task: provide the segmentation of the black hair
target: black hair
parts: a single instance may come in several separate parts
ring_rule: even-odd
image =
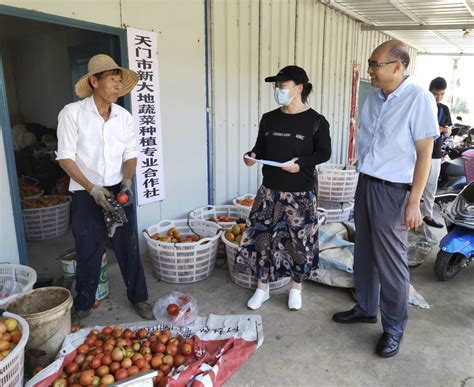
[[[396,46],[389,51],[389,56],[394,59],[399,60],[404,64],[405,68],[407,68],[410,62],[410,57],[408,52],[405,48],[398,46]]]
[[[438,77],[434,79],[430,82],[429,91],[436,90],[445,90],[447,87],[447,83],[445,79],[441,77]]]
[[[97,78],[98,80],[101,79],[104,74],[108,72],[111,72],[111,75],[122,75],[122,70],[120,69],[115,69],[111,70],[107,70],[91,75]],[[89,85],[93,90],[93,87],[89,79],[88,81]]]
[[[313,87],[311,83],[309,82],[305,84],[303,84],[303,90],[301,94],[301,98],[303,103],[306,103],[309,95],[312,91]]]

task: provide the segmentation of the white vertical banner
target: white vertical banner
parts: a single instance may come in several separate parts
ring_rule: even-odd
[[[127,38],[129,62],[129,68],[135,71],[139,76],[139,81],[131,93],[132,113],[134,120],[137,140],[138,160],[136,174],[138,205],[159,201],[165,198],[161,120],[159,86],[159,80],[157,50],[157,34],[152,31],[146,31],[127,27]]]

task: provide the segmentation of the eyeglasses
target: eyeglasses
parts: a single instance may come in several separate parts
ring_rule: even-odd
[[[368,61],[368,67],[374,69],[378,69],[385,66],[385,65],[392,64],[398,62],[398,60],[394,60],[396,61],[385,62],[377,63],[379,62]]]

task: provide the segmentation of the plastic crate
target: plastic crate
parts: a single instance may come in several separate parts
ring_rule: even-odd
[[[244,288],[252,289],[256,289],[258,281],[255,276],[241,273],[234,272],[234,262],[238,251],[239,245],[236,244],[229,241],[225,238],[224,232],[221,236],[221,239],[224,243],[226,248],[226,252],[229,272],[231,279],[235,284]],[[287,285],[291,282],[291,277],[285,277],[275,281],[269,283],[269,289],[277,289],[283,287]]]
[[[318,204],[323,210],[324,208],[325,223],[329,223],[344,222],[349,221],[351,217],[351,213],[354,207],[354,202],[339,203],[326,201],[319,201]]]
[[[40,208],[30,209],[22,209],[26,240],[31,241],[51,239],[62,235],[68,232],[70,221],[70,207],[71,197],[63,197],[66,201],[58,205]]]
[[[5,387],[16,387],[24,385],[24,359],[25,349],[29,336],[29,326],[25,319],[13,313],[5,312],[2,317],[11,318],[17,320],[19,328],[22,333],[22,337],[16,347],[6,356],[4,360],[0,361],[0,386]]]
[[[165,220],[156,225],[151,226],[144,230],[143,232],[151,259],[154,273],[157,278],[165,282],[176,283],[190,283],[203,280],[209,276],[214,269],[220,235],[222,231],[221,226],[214,222],[195,219],[182,219],[178,220]],[[155,240],[151,238],[156,232],[164,233],[172,227],[174,227],[183,234],[189,234],[196,233],[204,238],[197,242],[181,243],[172,243]]]
[[[248,198],[250,198],[255,199],[256,195],[254,194],[246,194],[235,198],[234,200],[233,198],[233,204],[237,206],[239,206],[245,208],[252,208],[252,206],[248,206],[237,203],[237,200],[242,200]]]
[[[358,179],[358,174],[353,166],[341,164],[322,164],[317,167],[318,178],[318,199],[323,201],[344,202],[348,202],[354,200]]]
[[[227,216],[235,219],[236,220],[240,219],[247,220],[250,214],[251,208],[246,206],[238,205],[218,205],[216,206],[210,205],[195,210],[190,212],[189,216],[193,219],[209,220],[212,218],[217,218],[217,216]],[[226,257],[226,251],[224,243],[221,241],[219,241],[217,257]],[[224,228],[230,227],[237,222],[234,221],[230,222],[215,222]]]
[[[9,279],[13,279],[21,284],[23,287],[20,293],[14,294],[4,298],[0,298],[0,308],[5,308],[8,304],[10,302],[20,295],[29,291],[33,289],[34,283],[35,285],[37,279],[37,275],[36,271],[32,268],[27,266],[16,264],[4,263],[0,263],[0,289],[2,289],[5,282]]]

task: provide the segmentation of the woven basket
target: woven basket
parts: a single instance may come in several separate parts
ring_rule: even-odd
[[[179,220],[165,220],[156,225],[151,226],[144,230],[143,232],[151,259],[154,273],[157,278],[165,282],[176,283],[190,283],[200,281],[208,277],[214,269],[219,239],[222,230],[221,226],[216,223],[202,220],[190,219],[188,224],[188,219],[181,219]],[[197,233],[203,238],[197,242],[183,243],[171,243],[155,240],[150,237],[157,233],[164,233],[172,227],[174,227],[183,234],[188,234]]]
[[[25,349],[29,336],[29,326],[25,319],[13,313],[5,312],[2,317],[9,318],[13,318],[18,322],[18,326],[22,333],[21,339],[14,349],[8,354],[4,360],[0,361],[0,386],[5,387],[14,387],[23,386],[24,382],[24,365]]]
[[[250,214],[251,208],[246,206],[236,205],[210,205],[195,210],[190,212],[189,216],[193,219],[209,220],[209,219],[213,218],[217,219],[218,216],[227,216],[235,219],[236,220],[240,219],[247,220]],[[217,257],[221,258],[225,258],[226,254],[225,244],[220,240],[219,242],[218,249]],[[220,226],[224,228],[228,228],[237,222],[233,221],[231,222],[217,222]]]
[[[345,222],[351,220],[351,213],[354,207],[354,202],[339,203],[326,201],[319,201],[319,206],[324,209],[325,223],[330,223]],[[320,211],[320,209],[317,210]]]
[[[244,200],[242,199],[250,198],[255,199],[256,195],[254,194],[247,194],[240,196],[233,199],[233,203],[236,207],[237,206],[245,208],[251,208],[251,206],[247,206],[237,203],[237,200]]]
[[[71,197],[65,197],[66,201],[58,205],[40,208],[22,210],[23,216],[25,235],[27,240],[31,241],[51,239],[62,235],[68,232],[70,221],[70,207]]]
[[[4,298],[0,298],[0,308],[5,308],[8,304],[10,302],[20,295],[29,291],[33,289],[34,283],[35,285],[37,279],[37,275],[36,271],[32,268],[27,266],[17,264],[3,263],[0,266],[0,289],[2,289],[4,284],[7,280],[12,279],[21,284],[23,288],[22,288],[20,293],[14,294]]]
[[[323,201],[344,202],[348,202],[354,199],[358,178],[358,174],[356,171],[354,166],[339,164],[323,164],[318,166],[317,165],[318,181],[318,199]]]

